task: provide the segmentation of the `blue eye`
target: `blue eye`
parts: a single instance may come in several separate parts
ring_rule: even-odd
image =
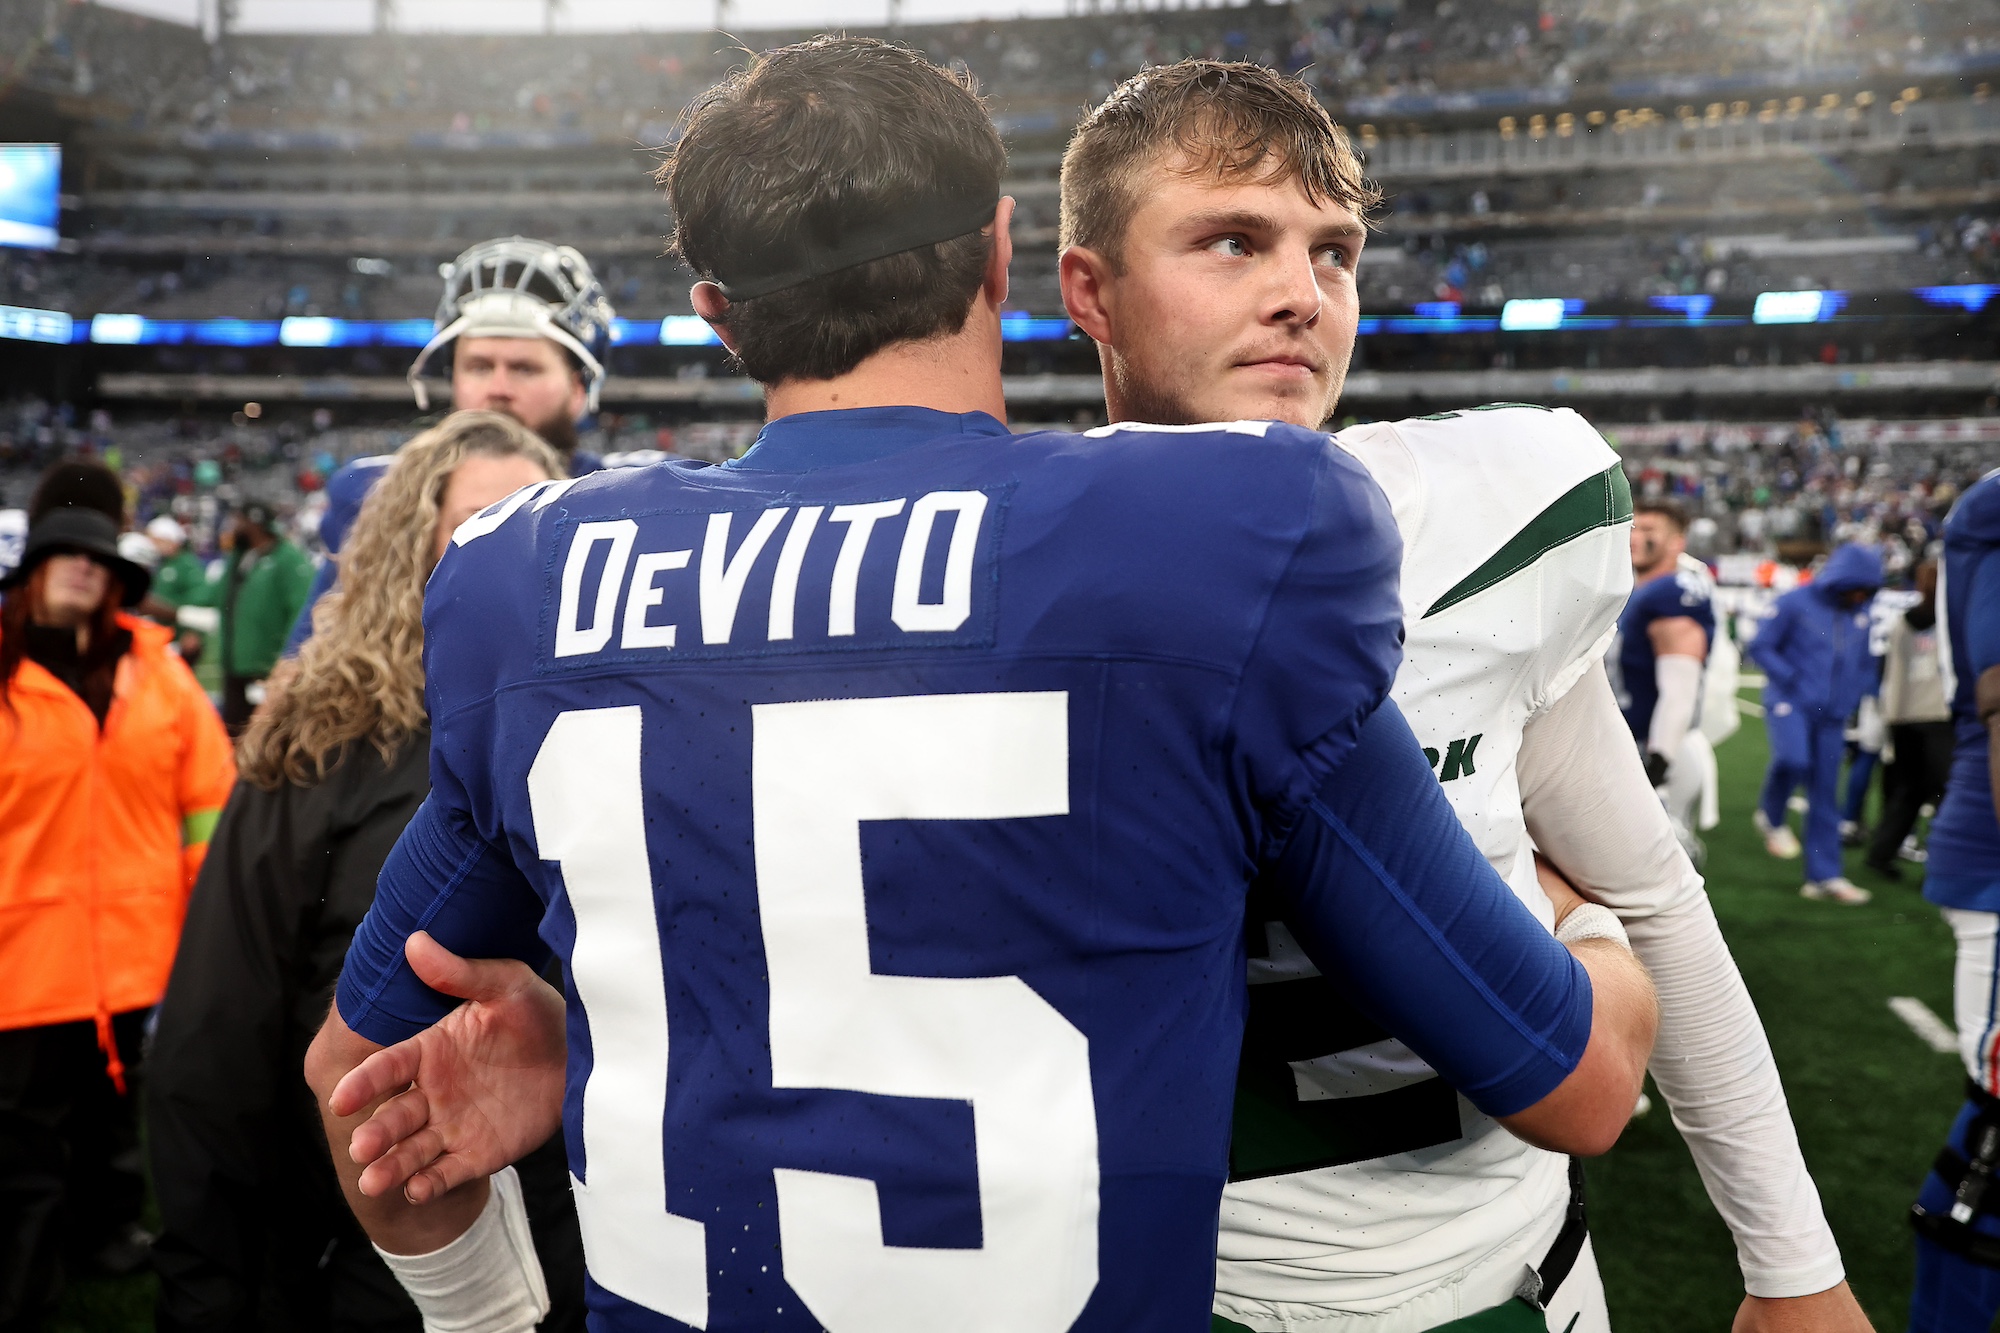
[[[1234,257],[1245,257],[1248,253],[1248,247],[1240,237],[1225,237],[1211,243],[1208,249]]]

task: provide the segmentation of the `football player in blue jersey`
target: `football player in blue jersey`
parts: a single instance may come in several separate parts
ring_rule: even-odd
[[[1707,580],[1680,567],[1686,548],[1687,515],[1683,506],[1672,500],[1636,500],[1631,542],[1634,590],[1620,619],[1615,657],[1621,709],[1644,756],[1648,776],[1656,788],[1663,786],[1699,711],[1703,668],[1716,626]]]
[[[434,333],[406,373],[418,409],[430,406],[423,371],[435,354],[450,349],[452,410],[489,409],[516,418],[557,450],[572,477],[595,471],[601,464],[595,456],[578,450],[577,421],[597,408],[614,311],[585,258],[573,248],[512,235],[477,243],[444,267],[445,289],[434,319]],[[352,459],[329,476],[319,535],[328,554],[288,638],[288,656],[312,634],[312,608],[337,579],[337,553],[366,496],[392,459],[388,455]]]
[[[1706,567],[1686,555],[1687,512],[1679,502],[1668,498],[1636,501],[1630,545],[1634,586],[1606,661],[1618,702],[1644,759],[1648,777],[1662,797],[1684,843],[1699,860],[1703,851],[1694,833],[1696,808],[1714,758],[1697,723],[1703,705],[1704,671],[1716,629],[1712,598],[1713,582]]]
[[[1941,634],[1940,654],[1957,742],[1943,801],[1930,827],[1924,896],[1941,908],[1956,937],[1955,1022],[1968,1079],[1967,1098],[1915,1206],[1917,1261],[1910,1333],[1968,1333],[1990,1329],[2000,1310],[2000,1194],[1991,1187],[2000,1159],[2000,962],[1995,946],[2000,930],[2000,820],[1996,820],[1996,730],[2000,730],[2000,472],[1989,474],[1962,495],[1946,521],[1937,596]]]
[[[1702,888],[1655,795],[1603,670],[1604,642],[1630,585],[1632,566],[1663,568],[1622,526],[1631,511],[1615,455],[1574,413],[1501,404],[1343,430],[1335,439],[1383,485],[1404,540],[1405,658],[1392,695],[1424,743],[1442,789],[1487,857],[1531,907],[1540,897],[1528,849],[1537,846],[1622,917],[1661,991],[1662,1036],[1654,1074],[1737,1241],[1746,1292],[1737,1333],[1858,1333],[1866,1328],[1791,1125],[1772,1053]],[[1511,1139],[1375,1026],[1327,1002],[1322,980],[1270,920],[1249,964],[1252,998],[1218,1268],[1216,1329],[1464,1329],[1603,1329],[1607,1320],[1569,1163]],[[1181,423],[1268,416],[1315,428],[1334,411],[1357,329],[1349,295],[1360,241],[1346,142],[1307,89],[1257,65],[1193,61],[1144,71],[1084,119],[1063,161],[1062,282],[1069,313],[1099,345],[1110,419]]]
[[[1796,855],[1799,845],[1788,828],[1788,801],[1800,786],[1807,788],[1802,897],[1848,905],[1867,904],[1872,894],[1848,880],[1843,873],[1838,784],[1848,718],[1879,686],[1880,660],[1870,650],[1870,605],[1884,581],[1880,550],[1859,542],[1838,546],[1810,582],[1778,596],[1744,653],[1765,671],[1763,698],[1771,756],[1754,820],[1773,856]]]
[[[1401,632],[1395,528],[1379,487],[1322,434],[1264,422],[1080,437],[1008,433],[998,369],[1012,201],[999,198],[1002,145],[970,90],[910,52],[869,41],[824,39],[763,56],[699,101],[665,171],[680,253],[700,276],[694,302],[766,393],[769,423],[750,453],[723,468],[677,463],[527,489],[462,526],[429,589],[426,627],[434,792],[392,856],[307,1066],[357,1215],[428,1292],[432,1322],[525,1328],[535,1308],[492,1169],[560,1123],[568,1140],[599,1328],[1194,1331],[1206,1326],[1244,989],[1246,898],[1251,881],[1284,905],[1302,946],[1363,1010],[1523,1137],[1567,1151],[1601,1152],[1621,1129],[1651,1043],[1653,1000],[1610,915],[1554,885],[1566,949],[1496,877],[1453,816],[1389,691]],[[549,1057],[492,1005],[556,1012],[524,969],[552,949],[565,962],[567,1079],[552,1096]],[[466,1106],[449,1065],[469,1053],[504,1096],[471,1101],[483,1124],[430,1116]],[[497,961],[469,987],[434,948]],[[481,1001],[463,1006],[421,982],[416,967]],[[1328,297],[1351,329],[1355,291],[1343,280]],[[480,1276],[445,1290],[427,1281],[443,1266]]]

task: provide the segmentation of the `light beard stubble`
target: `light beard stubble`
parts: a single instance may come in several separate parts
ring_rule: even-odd
[[[1195,425],[1221,419],[1206,413],[1170,389],[1159,389],[1137,372],[1129,360],[1111,353],[1106,347],[1107,360],[1127,411],[1124,419],[1138,423],[1173,426]],[[1332,416],[1344,384],[1345,374],[1343,370],[1337,376],[1328,394],[1325,409],[1314,428],[1323,430]]]

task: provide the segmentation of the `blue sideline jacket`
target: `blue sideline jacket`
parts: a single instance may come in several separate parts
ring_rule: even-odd
[[[1778,597],[1772,613],[1746,647],[1746,654],[1766,672],[1765,704],[1789,703],[1819,724],[1843,721],[1859,706],[1860,700],[1878,687],[1880,665],[1869,651],[1869,608],[1842,606],[1841,597],[1851,591],[1879,589],[1883,579],[1880,553],[1869,545],[1847,544],[1837,549],[1811,583]]]

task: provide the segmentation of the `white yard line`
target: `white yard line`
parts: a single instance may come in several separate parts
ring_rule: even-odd
[[[1923,1042],[1936,1052],[1947,1054],[1958,1054],[1958,1037],[1954,1030],[1920,1000],[1913,997],[1893,997],[1888,1000],[1888,1006],[1911,1030]]]

